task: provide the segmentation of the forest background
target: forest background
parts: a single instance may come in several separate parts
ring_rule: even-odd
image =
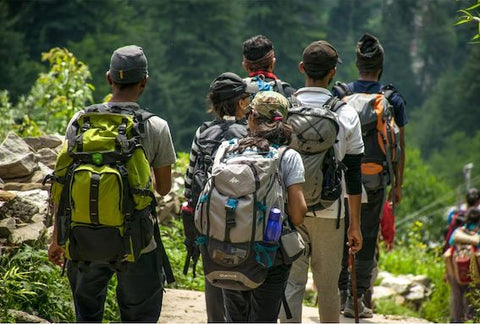
[[[477,32],[477,24],[455,25],[460,15],[459,10],[471,6],[476,1],[428,0],[314,0],[238,1],[216,0],[137,1],[133,0],[40,0],[34,1],[0,0],[0,90],[4,88],[0,105],[6,112],[0,124],[4,130],[11,128],[8,123],[17,122],[24,133],[32,130],[24,125],[35,122],[40,126],[45,119],[62,134],[69,116],[84,105],[102,100],[111,91],[104,77],[114,48],[129,44],[143,46],[149,61],[149,83],[140,103],[168,121],[177,151],[188,152],[195,130],[202,122],[211,118],[206,112],[206,96],[210,82],[220,73],[230,71],[246,76],[242,66],[242,42],[253,35],[264,34],[274,42],[277,61],[275,73],[296,88],[303,86],[304,78],[297,69],[303,48],[314,40],[326,39],[337,48],[344,63],[338,67],[336,81],[356,80],[355,45],[365,31],[378,36],[386,52],[382,83],[395,85],[406,100],[409,122],[406,128],[408,166],[404,188],[405,198],[397,213],[398,219],[409,218],[399,222],[400,229],[412,220],[420,220],[427,225],[426,237],[437,241],[444,222],[445,207],[463,200],[465,189],[464,164],[480,161],[480,115],[477,111],[480,88],[480,46],[472,45],[470,41]],[[62,59],[58,56],[40,56],[55,47],[65,48],[87,67],[82,67],[80,79],[67,79],[61,87],[73,87],[68,95],[58,100],[58,88],[37,85],[43,81],[38,76],[48,70],[46,63]],[[470,186],[480,185],[480,177],[474,166]],[[50,119],[60,116],[56,123]]]
[[[296,88],[303,86],[304,78],[297,69],[303,48],[314,40],[326,39],[337,48],[344,63],[339,66],[335,81],[354,81],[357,77],[355,62],[355,44],[366,31],[379,37],[385,50],[385,60],[382,82],[397,87],[406,101],[409,122],[406,127],[407,157],[404,186],[404,198],[397,211],[397,242],[407,241],[413,237],[415,243],[433,246],[441,243],[448,206],[463,202],[466,186],[480,186],[480,116],[478,112],[480,88],[480,46],[472,44],[472,38],[480,32],[476,23],[455,25],[461,15],[460,10],[479,3],[479,1],[429,0],[188,0],[29,0],[0,0],[0,142],[11,128],[23,136],[55,131],[62,133],[70,116],[87,104],[104,100],[111,90],[104,79],[112,51],[120,46],[135,44],[143,47],[149,62],[149,83],[139,103],[168,121],[177,152],[188,152],[196,129],[204,121],[212,118],[206,111],[206,96],[210,82],[222,72],[231,71],[246,76],[242,66],[242,42],[253,35],[262,34],[273,40],[277,62],[275,73]],[[474,163],[471,176],[468,180],[462,169],[469,163]]]

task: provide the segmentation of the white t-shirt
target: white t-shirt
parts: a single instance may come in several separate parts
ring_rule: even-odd
[[[354,108],[347,104],[345,104],[337,110],[339,125],[339,131],[337,137],[337,141],[334,145],[334,149],[336,157],[339,161],[343,160],[346,154],[356,155],[364,153],[364,145],[362,137],[361,126],[358,115]],[[326,101],[332,97],[331,92],[327,89],[319,87],[304,87],[297,90],[294,95],[298,101],[305,104],[316,105],[323,105]],[[315,212],[315,217],[326,218],[337,218],[338,210],[338,200],[327,209]],[[341,212],[341,218],[344,218],[344,212]],[[343,185],[343,192],[346,192],[344,183]],[[312,215],[309,211],[306,216],[310,216]]]

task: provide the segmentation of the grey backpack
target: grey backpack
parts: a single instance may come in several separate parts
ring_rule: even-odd
[[[222,142],[218,150],[213,165],[212,174],[199,198],[195,212],[195,225],[200,234],[197,242],[200,246],[206,279],[213,285],[224,289],[245,290],[254,289],[263,283],[266,277],[268,268],[272,266],[278,249],[280,245],[279,241],[273,242],[264,242],[263,237],[271,207],[282,210],[282,222],[287,217],[284,211],[284,194],[279,172],[279,164],[286,147],[277,149],[271,146],[269,152],[258,152],[252,149],[246,149],[243,153],[231,152],[238,145],[236,140]]]
[[[303,191],[307,205],[313,211],[327,208],[340,198],[341,192],[341,174],[342,166],[341,162],[336,160],[333,145],[337,140],[339,128],[338,118],[336,111],[345,103],[334,97],[330,98],[327,102],[322,105],[308,105],[300,103],[295,97],[291,98],[292,107],[289,110],[287,121],[293,128],[292,142],[289,146],[299,152],[303,160],[305,171],[305,182],[303,186]]]

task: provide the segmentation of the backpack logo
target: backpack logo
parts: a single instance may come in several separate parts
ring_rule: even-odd
[[[230,183],[235,184],[239,183],[241,181],[235,177],[232,177],[229,181]]]
[[[271,147],[269,152],[260,152],[250,149],[240,153],[235,150],[237,141],[224,141],[217,151],[210,178],[203,191],[195,210],[195,225],[200,235],[198,241],[204,264],[204,271],[207,279],[212,285],[226,289],[243,290],[254,289],[263,283],[266,277],[268,268],[272,266],[279,245],[279,240],[264,242],[264,234],[269,217],[270,210],[274,208],[281,209],[281,223],[286,216],[284,212],[284,195],[278,169],[285,147],[278,149]]]

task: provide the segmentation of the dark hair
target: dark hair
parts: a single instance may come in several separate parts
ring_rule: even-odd
[[[138,81],[140,82],[129,83],[125,84],[117,83],[112,80],[112,83],[120,90],[125,90],[129,88],[131,88],[138,85],[139,83],[143,81],[144,80]]]
[[[475,207],[471,207],[467,212],[467,216],[466,214],[467,219],[467,223],[472,224],[476,224],[479,222],[480,218],[480,209],[479,209]]]
[[[306,66],[304,64],[304,70],[308,77],[313,80],[315,81],[319,80],[323,80],[328,74],[331,70],[332,69],[321,71],[317,71],[313,72],[308,70]]]
[[[209,102],[209,106],[206,111],[210,113],[215,113],[219,118],[223,118],[224,115],[231,116],[235,116],[237,107],[240,100],[248,97],[250,95],[247,93],[245,93],[232,98],[228,99],[224,101],[217,102],[215,98],[218,94],[210,92],[207,97],[207,101]]]
[[[480,196],[479,191],[475,188],[470,188],[467,192],[466,196],[466,200],[468,207],[469,207],[473,206],[477,204],[480,198]]]
[[[256,147],[259,151],[268,152],[270,145],[274,144],[281,145],[286,145],[290,144],[293,130],[290,125],[280,120],[274,121],[258,114],[251,115],[256,119],[257,125],[257,129],[253,132],[249,130],[249,135],[239,141],[238,146],[235,151],[241,152],[250,147]]]
[[[257,35],[250,38],[243,42],[243,55],[249,60],[257,60],[265,56],[269,52],[273,49],[273,43],[265,36],[261,35]]]

